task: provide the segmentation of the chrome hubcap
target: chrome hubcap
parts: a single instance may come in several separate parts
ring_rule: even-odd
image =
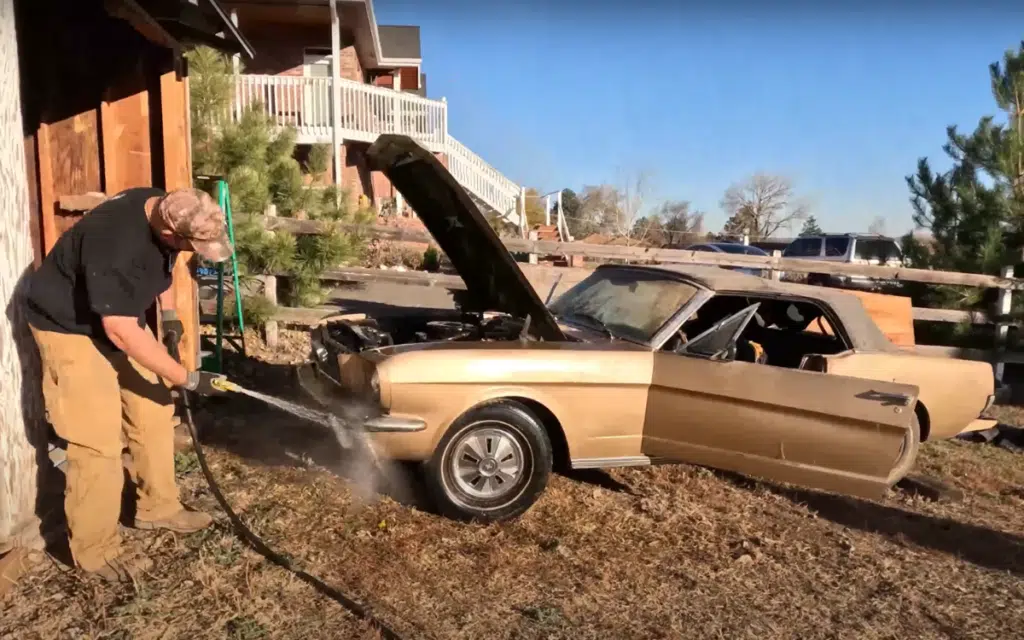
[[[521,444],[505,430],[494,428],[483,428],[474,430],[466,434],[455,443],[449,465],[452,477],[459,490],[474,498],[489,500],[502,497],[514,489],[522,478],[525,466],[525,455]]]

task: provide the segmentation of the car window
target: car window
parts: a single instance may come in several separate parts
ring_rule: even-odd
[[[654,273],[628,269],[599,269],[560,296],[549,308],[558,320],[602,329],[601,324],[615,336],[639,342],[648,342],[670,317],[696,294],[696,286]]]
[[[783,256],[790,257],[812,257],[820,255],[821,243],[821,238],[816,237],[814,238],[799,238],[793,241],[783,252]]]
[[[862,260],[876,260],[881,263],[891,260],[902,260],[902,252],[898,244],[894,241],[890,239],[858,239],[855,246],[855,258]]]
[[[695,245],[687,248],[689,250],[700,251],[713,251],[713,249],[707,245]]]
[[[682,353],[709,357],[720,356],[731,348],[739,335],[750,321],[761,303],[755,303],[724,319],[703,333],[686,343]]]
[[[769,254],[765,251],[757,247],[751,246],[746,246],[744,252],[744,253],[749,255],[768,256]]]
[[[742,254],[746,253],[747,248],[745,245],[735,244],[720,244],[717,245],[720,250],[727,253],[736,254]]]
[[[826,257],[843,257],[846,255],[849,248],[850,240],[848,237],[830,237],[825,239],[825,253]]]

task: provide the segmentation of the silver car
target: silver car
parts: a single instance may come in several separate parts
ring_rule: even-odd
[[[882,235],[849,233],[847,234],[828,234],[798,237],[783,250],[782,256],[786,258],[812,259],[819,261],[894,267],[904,266],[902,249],[896,240]],[[868,290],[901,285],[896,281],[880,280],[864,276],[817,273],[808,273],[807,284]]]

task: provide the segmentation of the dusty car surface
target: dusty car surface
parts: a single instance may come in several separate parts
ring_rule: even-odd
[[[546,307],[472,201],[434,156],[405,136],[384,135],[369,149],[370,162],[402,192],[465,281],[467,295],[458,311],[396,317],[343,316],[324,323],[312,332],[313,356],[305,373],[337,394],[362,394],[380,407],[365,419],[376,451],[392,458],[423,463],[425,480],[442,514],[491,522],[515,517],[528,509],[543,492],[553,467],[602,468],[669,462],[693,463],[812,488],[877,499],[912,468],[922,439],[953,436],[977,418],[993,397],[993,374],[988,364],[919,356],[892,346],[868,315],[857,297],[836,290],[778,282],[713,267],[601,266]]]

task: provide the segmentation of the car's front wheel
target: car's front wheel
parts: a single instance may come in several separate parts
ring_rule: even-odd
[[[529,509],[545,489],[551,472],[553,459],[552,446],[542,423],[527,407],[515,402],[501,401],[474,408],[456,420],[443,437],[431,459],[426,464],[426,482],[441,515],[458,519],[493,522],[513,519]]]

